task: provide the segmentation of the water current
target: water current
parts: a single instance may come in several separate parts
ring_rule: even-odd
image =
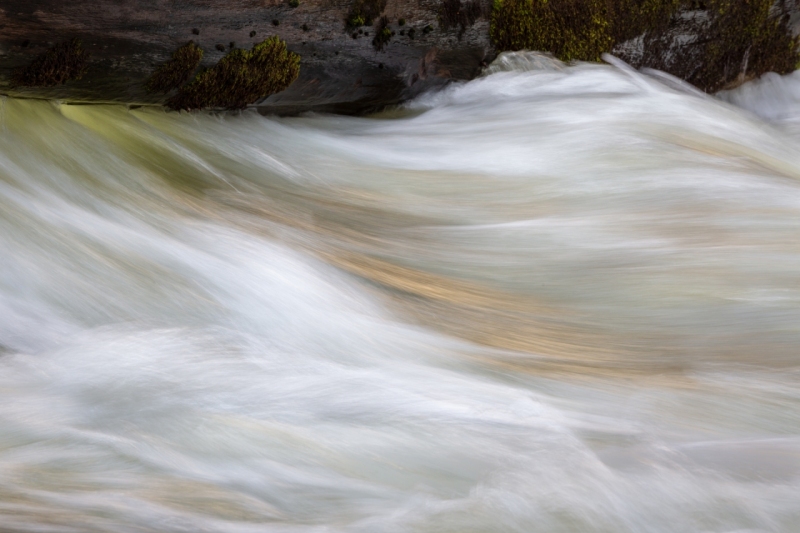
[[[657,72],[636,73],[620,63],[565,66],[540,55],[503,55],[481,78],[420,97],[403,108],[364,118],[314,115],[276,119],[255,114],[169,113],[156,109],[4,99],[0,111],[0,532],[254,532],[797,533],[800,529],[800,75],[770,76],[717,96],[705,95]]]

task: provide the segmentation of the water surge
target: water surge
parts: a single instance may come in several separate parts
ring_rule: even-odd
[[[0,108],[0,532],[532,532],[553,533],[796,532],[800,526],[800,124],[800,77],[769,77],[713,98],[663,75],[635,73],[621,64],[564,66],[539,55],[504,55],[483,78],[419,98],[401,109],[366,118],[323,116],[268,118],[250,112],[223,116],[6,99]]]

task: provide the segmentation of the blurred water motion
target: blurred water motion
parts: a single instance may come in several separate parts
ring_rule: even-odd
[[[668,79],[607,65],[564,66],[537,55],[503,56],[485,77],[415,100],[402,111],[366,118],[315,116],[280,119],[255,115],[176,114],[156,110],[4,100],[0,119],[0,532],[252,532],[273,531],[633,533],[800,532],[800,112],[800,77],[770,77],[716,97],[698,94]]]

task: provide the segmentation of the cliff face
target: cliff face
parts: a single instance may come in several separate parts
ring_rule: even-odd
[[[463,31],[457,26],[443,31],[438,22],[439,0],[389,0],[382,14],[389,18],[388,30],[394,33],[379,51],[373,41],[378,25],[347,28],[346,20],[353,7],[352,0],[301,0],[295,8],[286,1],[264,0],[77,0],[70,2],[50,0],[6,0],[0,9],[0,92],[15,96],[31,96],[71,100],[140,103],[161,103],[167,99],[162,95],[146,93],[143,83],[158,65],[166,61],[177,48],[192,40],[204,50],[202,66],[212,66],[233,47],[248,48],[274,34],[287,42],[289,50],[302,56],[299,78],[288,89],[269,97],[259,105],[269,112],[290,113],[308,109],[354,113],[368,111],[412,96],[420,91],[453,79],[472,79],[493,56],[485,13]],[[80,38],[84,49],[91,53],[87,72],[81,79],[51,87],[10,87],[13,68],[25,65],[59,41]],[[481,13],[490,11],[485,4]]]
[[[247,49],[273,35],[285,41],[289,51],[301,56],[299,76],[288,88],[257,103],[264,111],[285,114],[308,110],[361,113],[395,103],[453,79],[471,79],[502,49],[533,48],[548,50],[567,60],[596,60],[601,52],[612,51],[638,67],[662,68],[707,90],[715,90],[773,70],[790,71],[797,61],[797,42],[792,36],[793,21],[797,16],[797,0],[715,0],[496,0],[383,0],[72,0],[5,0],[0,7],[0,93],[16,96],[52,98],[73,101],[157,104],[166,102],[169,95],[147,93],[145,80],[179,48],[191,40],[203,50],[201,67],[213,66],[233,48]],[[32,87],[11,83],[16,68],[30,64],[53,46],[78,39],[89,55],[81,78],[49,87]],[[751,23],[758,15],[764,23]]]

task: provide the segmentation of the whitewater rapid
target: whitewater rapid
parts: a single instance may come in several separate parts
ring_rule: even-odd
[[[636,73],[620,63],[567,66],[536,54],[503,55],[482,78],[418,98],[402,108],[365,118],[326,116],[270,118],[249,112],[221,115],[6,99],[0,101],[0,532],[256,532],[797,533],[800,525],[800,76],[771,76],[717,96],[704,95],[659,73]]]

